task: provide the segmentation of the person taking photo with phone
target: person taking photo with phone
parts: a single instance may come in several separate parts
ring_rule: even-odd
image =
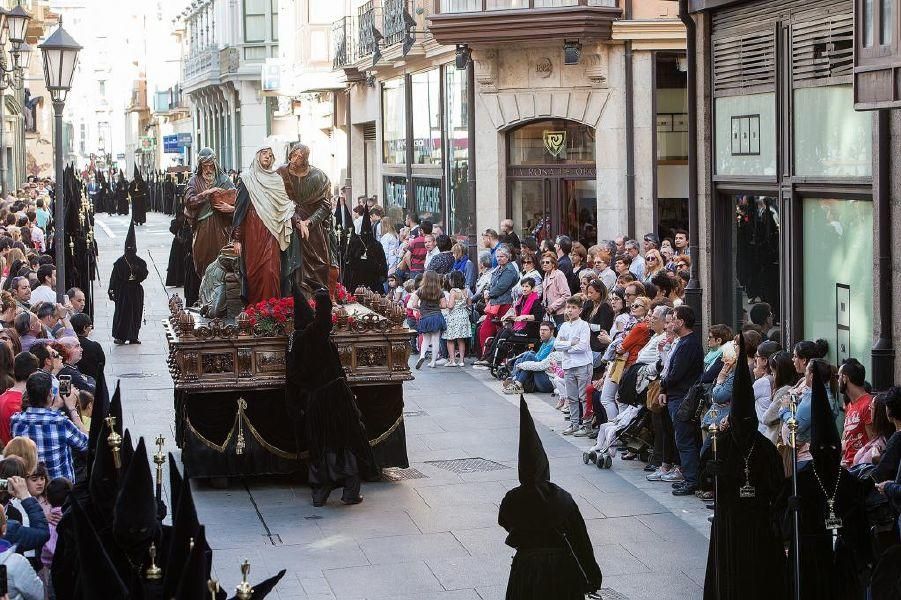
[[[29,437],[37,444],[39,460],[45,463],[50,478],[65,477],[74,482],[75,476],[72,455],[72,450],[84,452],[88,445],[88,436],[77,410],[78,397],[71,387],[67,390],[61,389],[58,395],[53,393],[53,382],[50,375],[42,370],[31,374],[26,383],[26,395],[28,407],[24,412],[14,415],[11,419],[12,434]]]

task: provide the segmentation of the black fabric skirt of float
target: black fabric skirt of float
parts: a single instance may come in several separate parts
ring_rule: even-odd
[[[187,476],[197,478],[306,473],[307,447],[298,448],[292,420],[287,413],[283,387],[269,390],[239,391],[209,393],[180,391],[175,393],[176,434]],[[403,419],[403,386],[399,383],[388,385],[354,386],[353,390],[378,467],[409,467]]]

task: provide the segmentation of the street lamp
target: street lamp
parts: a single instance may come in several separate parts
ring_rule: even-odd
[[[51,96],[54,113],[54,131],[56,190],[54,213],[54,242],[57,271],[57,301],[62,303],[66,285],[65,266],[64,215],[62,140],[62,118],[67,93],[70,89],[77,62],[78,54],[82,47],[65,31],[61,23],[55,32],[39,46],[43,56],[43,64],[46,86]]]
[[[0,10],[0,193],[5,192],[6,177],[5,146],[3,139],[5,124],[4,110],[6,105],[2,100],[6,90],[12,88],[17,91],[22,89],[24,81],[24,75],[29,63],[31,48],[25,41],[27,26],[31,16],[18,4],[10,11]],[[8,63],[5,49],[7,41],[11,42],[11,64]]]

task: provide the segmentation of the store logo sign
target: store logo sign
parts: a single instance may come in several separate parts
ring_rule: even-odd
[[[566,131],[543,131],[543,137],[546,150],[553,156],[558,158],[564,152],[566,145]]]

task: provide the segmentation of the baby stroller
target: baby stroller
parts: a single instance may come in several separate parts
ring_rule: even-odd
[[[540,339],[527,336],[511,336],[496,343],[493,337],[488,339],[487,345],[491,350],[486,359],[489,363],[489,370],[493,377],[504,380],[510,376],[513,360],[524,352],[535,349],[541,344]]]
[[[611,468],[618,444],[624,444],[628,450],[641,456],[646,457],[653,442],[653,434],[650,428],[650,411],[642,405],[630,406],[625,407],[614,420],[601,425],[595,446],[588,451],[583,453],[583,460],[584,464],[594,463],[599,469]]]

